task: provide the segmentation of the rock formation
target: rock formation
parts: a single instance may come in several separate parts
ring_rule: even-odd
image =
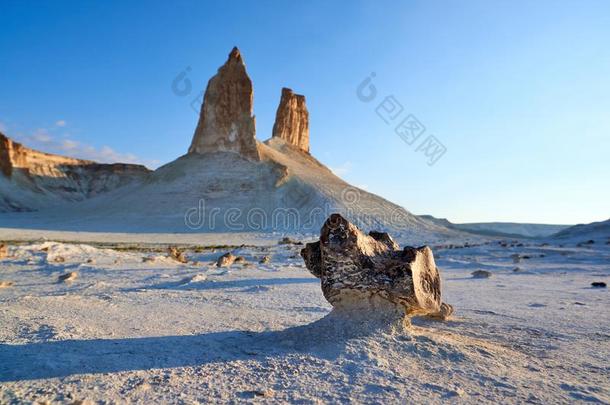
[[[0,211],[30,211],[44,205],[52,200],[77,201],[110,191],[136,181],[143,180],[151,171],[142,165],[117,163],[113,164],[104,164],[91,161],[67,157],[41,152],[28,148],[0,133],[0,187]]]
[[[306,107],[304,95],[295,94],[290,88],[283,88],[279,105],[277,111],[272,136],[275,138],[280,138],[309,154],[309,115]]]
[[[20,170],[29,175],[40,175],[52,177],[56,177],[58,173],[56,169],[59,165],[65,166],[88,165],[95,162],[66,157],[40,152],[30,149],[0,133],[0,169],[3,175],[10,178],[14,172]]]
[[[235,263],[238,257],[234,255],[230,252],[229,252],[219,257],[216,263],[217,268],[218,267],[228,267]]]
[[[58,281],[59,283],[63,282],[67,282],[68,283],[74,281],[77,277],[78,279],[78,273],[76,272],[68,272],[68,273],[61,275],[58,277]]]
[[[183,250],[176,247],[169,247],[168,250],[169,257],[178,262],[184,264],[188,262],[185,255]]]
[[[283,234],[308,233],[319,231],[327,217],[328,208],[340,212],[365,229],[385,229],[400,233],[402,238],[422,239],[455,236],[458,232],[422,219],[401,207],[373,194],[349,185],[308,153],[308,116],[304,98],[287,89],[283,90],[272,137],[264,142],[256,142],[252,106],[252,85],[238,49],[233,49],[226,62],[209,81],[203,102],[199,121],[188,153],[150,173],[144,167],[132,165],[104,165],[27,150],[5,138],[0,144],[0,211],[43,211],[38,213],[5,216],[1,219],[14,226],[33,223],[60,230],[132,232],[137,229],[159,232],[233,232],[237,230]],[[60,209],[54,208],[65,202],[82,200],[90,197],[94,199]],[[213,153],[226,150],[233,153]]]
[[[369,235],[365,235],[355,226],[338,214],[333,214],[322,227],[320,241],[313,243],[308,243],[301,253],[307,267],[312,274],[321,279],[321,285],[324,296],[335,308],[351,310],[393,313],[402,318],[411,315],[426,315],[446,319],[454,310],[450,305],[442,303],[440,278],[430,247],[424,246],[419,248],[407,247],[401,250],[388,234],[374,231]]]
[[[235,47],[230,53],[227,61],[209,81],[205,93],[198,124],[188,153],[196,153],[200,154],[223,151],[234,152],[250,160],[256,161],[260,160],[255,134],[255,118],[253,114],[253,88],[239,50]]]

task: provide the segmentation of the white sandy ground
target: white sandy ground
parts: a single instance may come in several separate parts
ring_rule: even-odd
[[[345,403],[563,403],[586,402],[610,403],[610,297],[607,289],[591,289],[591,281],[610,281],[610,246],[599,242],[585,247],[548,245],[526,242],[525,246],[502,247],[495,241],[485,245],[449,249],[436,246],[434,252],[443,277],[443,299],[457,308],[454,318],[446,323],[416,318],[408,330],[383,329],[345,332],[326,317],[330,310],[320,291],[319,281],[309,274],[297,254],[301,246],[271,244],[269,238],[234,250],[251,264],[220,269],[210,263],[227,249],[189,250],[187,257],[198,264],[179,264],[147,245],[144,250],[111,250],[74,243],[37,242],[13,243],[9,250],[11,257],[0,262],[0,281],[14,281],[14,286],[0,290],[0,404],[40,402],[65,403],[83,399],[92,403],[240,403],[244,402]],[[57,283],[57,277],[69,271],[78,271],[79,277],[72,284]],[[470,272],[483,269],[493,273],[490,279],[472,279]],[[515,253],[531,257],[514,264],[511,255]],[[270,265],[257,264],[259,257],[272,255]],[[218,235],[213,245],[229,244]]]

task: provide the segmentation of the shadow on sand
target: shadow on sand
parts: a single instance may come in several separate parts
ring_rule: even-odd
[[[221,289],[242,288],[268,286],[296,284],[307,283],[319,283],[319,280],[313,277],[306,278],[272,278],[250,279],[246,279],[223,281],[212,281],[208,280],[195,282],[189,282],[189,277],[179,281],[165,282],[135,288],[125,289],[121,292],[130,292],[151,289],[174,289],[197,290],[212,290]]]
[[[81,374],[104,373],[195,366],[200,366],[211,363],[244,360],[262,361],[269,356],[281,356],[293,353],[306,353],[331,360],[343,352],[349,339],[366,336],[377,332],[379,328],[358,325],[348,328],[332,312],[319,320],[306,325],[288,328],[280,331],[253,332],[243,331],[216,332],[198,335],[169,336],[134,338],[54,341],[16,345],[0,344],[0,382],[18,381],[51,378],[58,378]]]

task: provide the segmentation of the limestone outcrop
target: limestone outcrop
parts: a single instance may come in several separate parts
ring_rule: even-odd
[[[189,152],[201,154],[217,152],[233,152],[253,161],[258,161],[260,158],[255,137],[255,118],[253,114],[253,87],[239,50],[235,47],[230,53],[227,61],[209,81],[205,93],[198,124],[193,137]]]
[[[283,88],[279,105],[277,111],[272,136],[275,138],[280,138],[303,151],[309,153],[309,115],[305,101],[305,96],[296,94],[290,88]]]
[[[41,152],[28,148],[0,133],[0,188],[0,212],[7,211],[25,211],[34,210],[49,202],[45,199],[72,201],[82,200],[144,179],[151,171],[142,165],[117,163],[111,164],[106,164]]]
[[[333,214],[322,227],[320,241],[313,243],[308,243],[301,253],[307,267],[312,274],[321,279],[322,293],[335,309],[378,312],[395,312],[398,316],[425,315],[445,319],[453,312],[453,307],[441,302],[441,283],[439,273],[434,261],[432,250],[426,246],[417,248],[407,247],[401,250],[391,237],[387,233],[375,232],[366,235],[339,214]]]

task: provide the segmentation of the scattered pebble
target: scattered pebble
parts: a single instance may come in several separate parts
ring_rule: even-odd
[[[78,277],[78,273],[76,272],[70,272],[59,276],[58,278],[58,282],[70,282],[74,280]]]
[[[274,397],[275,393],[276,392],[272,389],[267,389],[265,390],[258,390],[254,392],[256,396],[260,397],[269,398],[270,398]]]
[[[492,273],[488,271],[482,270],[478,270],[471,273],[473,278],[487,278],[491,277]]]
[[[170,257],[175,260],[179,262],[184,264],[188,262],[184,254],[184,252],[176,247],[169,247],[168,252]]]
[[[262,257],[259,262],[261,264],[266,264],[270,263],[271,259],[271,257],[267,255],[263,257]]]
[[[217,261],[216,264],[217,267],[226,267],[230,266],[234,263],[237,258],[237,257],[230,252],[228,252],[220,257]]]
[[[592,282],[591,285],[594,288],[606,288],[607,286],[608,285],[604,282]]]
[[[299,241],[293,239],[289,237],[283,237],[278,243],[278,244],[283,245],[291,244],[298,245],[302,245],[303,243]]]
[[[65,258],[62,256],[56,256],[53,261],[57,263],[61,263],[65,262]]]
[[[61,256],[55,256],[53,259],[54,262],[57,263],[64,263],[66,261],[65,257]]]

